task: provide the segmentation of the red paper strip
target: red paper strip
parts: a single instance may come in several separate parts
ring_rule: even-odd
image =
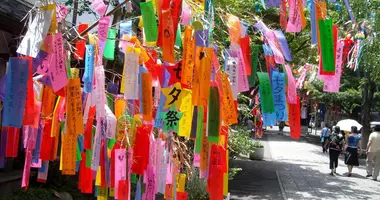
[[[240,39],[240,44],[243,56],[246,69],[247,75],[251,75],[251,56],[250,39],[249,35],[244,36],[246,37]]]
[[[26,94],[25,108],[24,112],[22,125],[33,125],[37,114],[35,108],[34,97],[33,82],[32,78],[33,74],[33,70],[32,68],[33,62],[31,57],[21,57],[24,59],[29,60],[29,68],[28,72],[27,89]]]
[[[106,140],[102,139],[102,142],[100,150],[100,158],[101,174],[100,172],[101,176],[101,187],[104,188],[106,187],[106,174],[105,176],[106,171],[104,170],[106,170],[105,161],[105,156],[108,156],[106,155],[105,154],[105,148],[104,150],[105,141]]]
[[[45,120],[42,136],[42,139],[40,153],[40,159],[43,160],[54,160],[54,155],[53,157],[54,151],[52,151],[54,143],[55,137],[51,137],[52,120]]]
[[[177,200],[188,200],[188,193],[186,192],[179,192],[175,193],[177,194]]]
[[[84,149],[89,150],[93,149],[92,148],[92,130],[94,118],[95,118],[96,108],[95,106],[90,106],[88,116],[85,129],[84,140]]]
[[[92,175],[93,174],[91,168],[89,168],[85,167],[86,159],[86,153],[84,152],[81,153],[82,159],[80,164],[80,168],[79,181],[78,188],[80,189],[82,193],[91,194],[92,192],[92,186],[93,182]]]
[[[144,172],[147,168],[148,161],[149,157],[149,145],[150,141],[149,136],[152,129],[152,125],[148,125],[144,124],[141,126],[137,127],[135,139],[135,144],[133,147],[133,161],[134,161],[132,165],[132,173],[142,175],[144,174]]]
[[[162,39],[163,29],[164,25],[162,15],[162,10],[166,10],[170,8],[170,0],[163,0],[160,2],[161,1],[157,2],[160,4],[161,2],[161,5],[158,5],[159,9],[157,9],[157,12],[159,16],[158,35],[157,42],[157,46],[162,47]]]
[[[127,200],[129,195],[129,187],[128,180],[120,180],[118,184],[119,184],[118,187],[118,191],[114,191],[118,193],[118,199],[121,200]]]
[[[182,0],[173,0],[171,5],[172,17],[174,32],[175,33],[177,33],[178,24],[180,19],[181,12]],[[176,39],[176,34],[174,36],[174,42]]]
[[[7,140],[6,157],[9,158],[16,158],[18,153],[18,147],[19,141],[20,129],[19,128],[11,127],[7,127],[8,129]]]
[[[74,58],[78,60],[83,60],[85,55],[85,49],[86,41],[84,40],[80,40],[78,41],[77,41],[75,46],[76,48],[75,55],[74,53]],[[79,24],[78,29],[78,33],[80,34],[85,30],[88,28],[88,24]]]
[[[110,188],[114,188],[115,186],[115,150],[120,148],[120,142],[116,142],[113,147],[111,152],[111,156],[110,171],[111,175],[110,176]]]
[[[293,139],[299,139],[300,135],[301,135],[300,118],[300,98],[301,97],[297,96],[297,104],[288,104],[289,110],[289,117],[290,133],[290,137]]]

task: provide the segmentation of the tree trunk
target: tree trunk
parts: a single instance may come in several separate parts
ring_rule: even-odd
[[[368,72],[365,72],[366,83],[363,85],[362,98],[362,106],[361,104],[362,109],[361,118],[361,122],[363,126],[362,130],[361,147],[362,149],[366,149],[370,133],[371,132],[370,127],[370,114],[373,103],[374,94],[376,89],[376,84],[372,81]]]
[[[75,26],[76,26],[77,19],[78,9],[78,0],[74,0],[74,1],[73,5],[74,4],[73,8],[74,6],[73,10],[72,25]]]

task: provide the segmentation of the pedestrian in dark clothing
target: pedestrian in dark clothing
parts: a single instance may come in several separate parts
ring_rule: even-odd
[[[349,178],[352,174],[352,170],[354,166],[359,166],[358,153],[358,151],[360,151],[359,155],[363,154],[362,153],[360,147],[361,142],[361,138],[359,134],[358,136],[358,131],[356,126],[352,126],[351,128],[351,132],[347,137],[346,145],[345,163],[348,167],[348,176]]]
[[[330,149],[329,150],[330,165],[331,175],[335,175],[333,174],[336,173],[336,169],[338,166],[338,159],[344,143],[344,137],[341,133],[340,135],[340,127],[338,126],[337,125],[334,129],[334,131],[330,137],[329,138],[327,143],[326,144],[326,148]]]

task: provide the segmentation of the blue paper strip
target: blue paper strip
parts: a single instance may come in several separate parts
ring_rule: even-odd
[[[275,126],[276,124],[276,113],[274,112],[272,113],[262,113],[263,123],[263,125],[264,127],[269,126]]]
[[[42,133],[42,126],[40,123],[38,128],[37,135],[35,146],[35,150],[34,148],[32,158],[32,163],[38,163],[38,160],[40,156],[40,151],[41,145],[42,139],[41,141]]]
[[[25,106],[26,96],[27,84],[29,69],[29,60],[13,57],[9,58],[9,65],[6,80],[5,99],[3,107],[3,119],[2,126],[8,126],[12,127],[21,128],[22,122]]]
[[[132,29],[132,20],[128,20],[128,21],[120,23],[120,38],[122,38],[124,34],[128,35],[132,35],[133,34]]]
[[[209,34],[209,30],[205,29],[207,30],[200,30],[196,31],[196,46],[204,47],[208,47],[209,46],[209,42],[208,38]]]
[[[311,8],[310,9],[311,32],[311,41],[313,45],[317,44],[318,43],[317,30],[316,12],[316,8],[315,5],[316,7],[314,0],[311,0],[310,3]]]
[[[268,8],[278,6],[280,6],[281,2],[281,0],[266,0],[266,5]]]
[[[287,111],[286,106],[285,87],[285,77],[284,73],[280,73],[276,71],[272,71],[272,93],[274,101],[275,110],[276,116],[276,120],[279,121],[287,121],[288,119]]]
[[[355,19],[352,13],[352,10],[350,4],[348,0],[344,0],[346,8],[352,22],[353,24],[355,21]]]
[[[165,94],[164,96],[162,92],[161,91],[159,106],[157,112],[158,113],[164,112],[165,111],[164,107],[166,100]],[[164,77],[163,82],[164,80],[163,87],[163,88],[167,87],[168,83],[170,79],[170,74],[164,67],[163,71],[163,75]],[[157,113],[154,122],[154,127],[157,128],[162,128],[163,121],[160,117]]]
[[[135,196],[135,200],[141,200],[141,176],[137,182],[136,191]]]
[[[86,45],[85,65],[85,71],[82,79],[84,83],[84,92],[88,93],[92,92],[92,88],[94,75],[94,46],[92,45]]]

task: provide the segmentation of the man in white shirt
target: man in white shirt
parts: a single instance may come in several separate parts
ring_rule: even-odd
[[[369,141],[367,145],[367,177],[371,177],[372,175],[372,179],[376,181],[379,174],[380,166],[380,122],[371,122],[371,127],[373,128],[373,132],[371,133],[369,137]]]

